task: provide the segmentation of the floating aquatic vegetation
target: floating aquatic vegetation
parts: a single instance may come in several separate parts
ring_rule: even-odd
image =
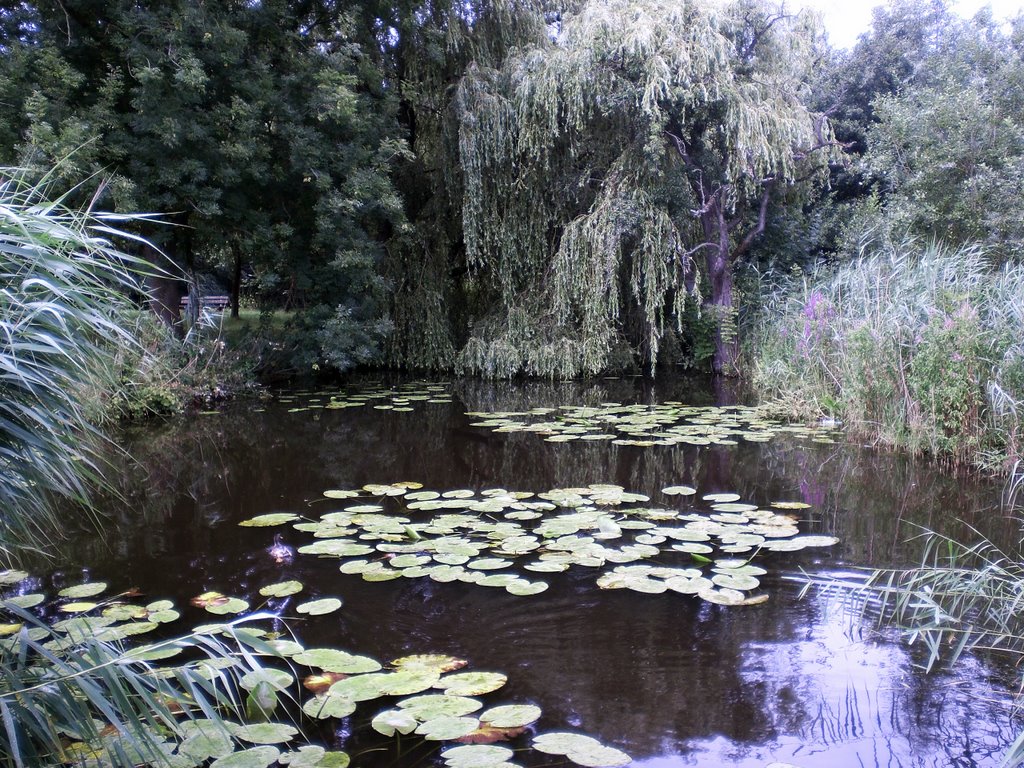
[[[775,502],[766,509],[742,500],[739,494],[728,492],[707,493],[698,499],[696,489],[684,485],[668,486],[662,492],[672,506],[653,506],[650,497],[608,484],[553,489],[538,493],[502,489],[422,491],[419,482],[365,485],[356,495],[330,490],[324,495],[342,502],[341,508],[293,526],[318,540],[297,549],[301,553],[341,559],[340,572],[372,581],[426,577],[442,583],[460,581],[525,597],[547,591],[549,583],[534,574],[555,574],[573,567],[594,569],[597,586],[603,589],[627,589],[648,594],[674,593],[694,596],[719,605],[756,605],[768,599],[767,593],[756,593],[767,570],[748,562],[762,552],[791,552],[837,544],[833,536],[801,534],[794,512],[799,502]],[[659,565],[636,564],[658,557]]]
[[[549,442],[590,441],[609,441],[614,444],[640,447],[682,445],[736,445],[739,441],[766,442],[782,434],[827,443],[835,442],[836,429],[819,426],[791,425],[767,418],[755,408],[746,406],[689,406],[675,400],[655,405],[626,405],[619,403],[603,403],[599,406],[565,406],[555,409],[535,409],[528,411],[468,412],[469,417],[479,419],[472,426],[491,429],[495,433],[529,433],[539,435]],[[686,490],[674,491],[685,495]]]
[[[115,663],[120,667],[138,664],[148,679],[162,683],[160,697],[170,708],[151,730],[152,745],[172,766],[249,767],[344,768],[351,762],[347,753],[305,743],[294,712],[283,711],[282,702],[295,701],[305,716],[316,719],[346,719],[368,701],[384,707],[369,722],[382,736],[415,735],[428,742],[463,742],[441,752],[446,764],[458,768],[488,765],[514,766],[506,760],[514,752],[491,743],[518,738],[542,717],[540,706],[514,703],[485,708],[479,697],[501,689],[508,678],[494,671],[464,671],[468,660],[440,653],[415,654],[395,659],[386,665],[370,657],[332,648],[307,648],[254,622],[274,618],[264,613],[226,623],[197,625],[188,637],[132,646],[130,637],[181,617],[172,600],[157,600],[144,605],[131,602],[138,592],[124,592],[102,603],[64,603],[68,597],[100,595],[108,585],[96,583],[64,589],[49,602],[43,593],[0,596],[0,654],[15,654],[22,664],[43,666],[62,655],[76,659],[83,644],[104,636],[129,643]],[[71,725],[57,726],[62,760],[112,768],[127,754],[125,743],[112,741],[113,729],[101,730],[95,738],[84,738]],[[621,752],[582,735],[564,744],[548,736],[538,737],[537,748],[589,766],[613,768],[630,760]],[[248,600],[210,590],[189,600],[194,607],[225,613]],[[73,605],[76,615],[50,627],[25,609],[49,604],[66,610]],[[196,701],[197,686],[174,688],[191,675],[215,683],[212,689],[224,692],[218,701]],[[302,583],[290,580],[260,587],[259,594],[271,598],[292,596],[302,590]],[[240,653],[208,656],[215,635],[237,642]],[[318,607],[328,603],[333,611],[342,604],[335,598],[321,598],[296,608],[310,616],[325,612]],[[153,752],[143,750],[131,762],[148,763]],[[6,587],[18,584],[29,575],[8,576]],[[169,659],[178,659],[177,666],[164,666]],[[253,666],[258,656],[265,664]]]
[[[449,386],[434,382],[412,382],[394,387],[347,389],[324,389],[313,391],[290,392],[276,396],[277,402],[288,405],[288,413],[303,413],[320,410],[336,410],[360,407],[369,407],[376,410],[404,413],[415,411],[417,407],[426,404],[449,404],[453,402]]]

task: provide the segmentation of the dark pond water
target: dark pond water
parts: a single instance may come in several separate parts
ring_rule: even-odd
[[[231,404],[221,412],[126,433],[122,441],[140,464],[123,472],[122,490],[126,499],[100,537],[81,536],[67,556],[72,565],[53,576],[56,585],[97,577],[186,604],[189,597],[210,589],[247,597],[267,583],[298,578],[312,594],[338,595],[346,602],[339,613],[292,622],[293,630],[308,644],[325,644],[388,659],[411,653],[444,652],[470,659],[473,669],[507,672],[506,699],[538,703],[545,712],[538,729],[578,729],[632,754],[638,766],[765,766],[777,760],[805,768],[945,766],[995,766],[1016,732],[1008,694],[1014,675],[997,661],[971,658],[952,670],[922,675],[923,651],[874,634],[818,592],[799,600],[803,572],[824,576],[909,562],[917,558],[918,544],[904,544],[920,525],[969,539],[965,523],[1003,541],[1018,535],[1016,524],[1000,513],[998,484],[960,478],[869,448],[790,438],[728,446],[624,446],[601,442],[550,443],[533,434],[499,434],[474,426],[467,412],[607,402],[648,403],[676,400],[699,405],[736,398],[687,380],[653,387],[638,380],[608,380],[592,386],[449,383],[452,403],[411,402],[412,412],[361,408],[292,410],[301,405],[322,405],[329,395],[303,394],[297,401]],[[598,589],[591,569],[544,575],[552,588],[539,596],[519,597],[469,584],[408,579],[373,584],[338,572],[337,561],[300,555],[280,565],[265,553],[277,530],[296,547],[309,539],[286,528],[239,528],[236,523],[261,513],[291,511],[314,517],[335,507],[321,497],[324,490],[409,480],[434,490],[502,488],[531,491],[610,482],[657,499],[664,486],[685,483],[703,492],[735,492],[757,505],[788,498],[813,505],[800,513],[801,533],[835,534],[838,546],[763,556],[768,603],[747,607],[716,606],[691,596]],[[377,744],[354,717],[346,726],[350,752]],[[401,765],[413,759],[371,752],[358,765]]]

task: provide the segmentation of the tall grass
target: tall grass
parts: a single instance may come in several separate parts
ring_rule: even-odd
[[[1024,458],[1024,269],[1019,265],[993,266],[979,247],[954,248],[908,241],[895,245],[877,245],[837,269],[822,271],[772,297],[756,354],[754,380],[761,393],[795,415],[835,417],[844,421],[852,434],[889,445],[1011,472]]]
[[[0,766],[7,768],[65,764],[104,766],[189,766],[203,761],[190,759],[186,752],[190,723],[197,723],[215,736],[221,732],[230,742],[229,717],[243,721],[246,712],[239,682],[245,674],[258,673],[259,666],[243,645],[206,634],[193,634],[148,646],[148,653],[156,658],[186,651],[193,661],[173,668],[157,668],[142,654],[127,651],[121,645],[96,638],[96,628],[86,620],[58,629],[5,602],[3,610],[24,621],[24,629],[0,645]]]
[[[106,389],[113,379],[116,349],[133,342],[122,320],[129,293],[140,289],[137,276],[141,263],[113,247],[111,238],[118,234],[109,217],[65,206],[61,199],[47,200],[46,182],[30,184],[19,170],[0,169],[0,510],[0,548],[6,561],[16,556],[15,547],[26,547],[48,536],[50,502],[54,494],[85,502],[89,488],[100,480],[96,430],[91,423],[89,393]]]
[[[66,206],[60,198],[48,200],[46,180],[32,184],[20,170],[0,169],[0,551],[0,560],[17,561],[20,548],[35,547],[52,536],[52,502],[55,495],[87,504],[92,489],[102,484],[101,434],[93,423],[95,394],[116,386],[123,348],[135,346],[128,296],[141,290],[139,276],[149,266],[117,249],[112,241],[132,237],[112,226],[124,220]],[[226,732],[225,716],[244,713],[239,677],[259,667],[246,647],[199,633],[155,644],[145,654],[129,651],[118,641],[104,641],[95,634],[110,622],[88,617],[52,623],[35,618],[11,599],[0,603],[4,623],[0,629],[0,765],[15,768],[62,764],[108,766],[201,764],[206,758],[181,753],[187,737],[183,721],[202,722]],[[181,651],[217,662],[207,668],[193,663],[159,671],[148,662]],[[21,578],[6,570],[1,585]]]

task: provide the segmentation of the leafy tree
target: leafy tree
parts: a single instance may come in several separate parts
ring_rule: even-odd
[[[868,149],[862,165],[880,187],[883,206],[877,216],[867,219],[871,224],[898,237],[906,233],[956,244],[981,243],[994,247],[1002,256],[1020,255],[1024,226],[1020,202],[1024,196],[1024,21],[1019,20],[1009,36],[983,14],[948,30],[948,43],[928,61],[928,73],[896,94],[879,98],[874,104],[878,122],[868,131]]]
[[[623,342],[653,367],[666,318],[681,316],[687,292],[706,279],[715,336],[714,369],[723,373],[735,370],[738,348],[733,309],[733,267],[764,230],[774,196],[818,176],[833,144],[826,121],[805,107],[807,71],[814,59],[813,37],[804,20],[774,13],[767,4],[745,0],[728,4],[650,0],[596,0],[565,16],[558,33],[494,66],[471,63],[457,93],[460,165],[464,180],[462,218],[469,286],[486,312],[473,318],[473,334],[459,356],[463,367],[489,374],[572,375],[602,371]]]
[[[377,269],[385,240],[402,225],[401,205],[388,176],[392,159],[404,151],[396,136],[392,97],[352,38],[346,19],[331,3],[241,2],[195,4],[184,0],[154,3],[43,0],[23,7],[33,14],[29,24],[11,14],[0,18],[12,43],[3,52],[3,78],[20,97],[5,103],[8,124],[19,126],[18,159],[45,164],[71,153],[67,174],[111,173],[114,206],[163,212],[176,226],[150,233],[189,272],[225,264],[232,275],[234,312],[244,265],[251,269],[264,296],[323,319],[341,313],[370,329],[384,329],[383,283]],[[321,350],[308,333],[304,361],[350,359],[344,349]]]

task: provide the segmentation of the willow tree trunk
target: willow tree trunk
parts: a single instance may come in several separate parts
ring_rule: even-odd
[[[706,260],[710,295],[710,310],[715,317],[713,370],[716,374],[735,375],[738,371],[739,343],[734,320],[732,265],[728,248],[724,250],[710,250]]]
[[[701,215],[701,221],[706,240],[706,269],[710,293],[710,308],[715,321],[714,336],[714,351],[712,367],[716,374],[735,375],[738,371],[739,343],[734,320],[732,267],[733,261],[733,251],[730,244],[730,230],[721,201],[722,189],[713,194]]]

